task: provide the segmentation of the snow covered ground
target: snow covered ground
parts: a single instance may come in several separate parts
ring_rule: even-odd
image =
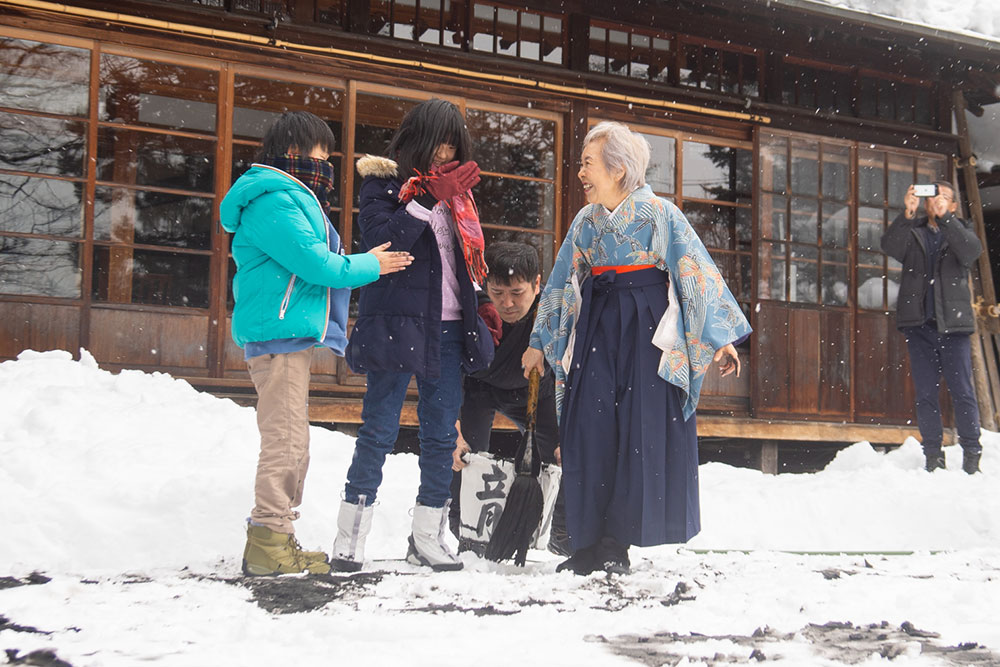
[[[348,577],[243,579],[238,572],[258,446],[253,410],[196,391],[186,383],[161,374],[103,372],[87,353],[78,363],[67,352],[28,353],[0,365],[0,642],[9,664],[134,665],[391,665],[691,665],[760,660],[789,665],[899,665],[1000,664],[1000,435],[984,433],[983,474],[970,477],[961,472],[961,451],[948,449],[948,471],[926,474],[918,444],[910,441],[886,456],[862,442],[845,450],[821,473],[773,476],[714,463],[701,466],[703,533],[687,545],[632,550],[633,574],[625,576],[555,574],[556,556],[534,550],[526,569],[486,562],[466,553],[464,572],[430,574],[395,560],[403,556],[417,480],[416,457],[400,454],[389,458],[364,573]],[[352,438],[317,428],[298,537],[307,548],[329,548],[334,534],[334,513],[352,451]]]

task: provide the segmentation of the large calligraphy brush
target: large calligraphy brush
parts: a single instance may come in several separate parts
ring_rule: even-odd
[[[486,558],[499,562],[514,556],[516,565],[521,566],[525,565],[528,548],[542,518],[543,506],[543,493],[538,479],[541,467],[540,455],[535,436],[535,428],[540,374],[535,368],[530,375],[527,408],[527,423],[514,461],[516,476],[510,488],[504,508],[498,520],[486,549]]]

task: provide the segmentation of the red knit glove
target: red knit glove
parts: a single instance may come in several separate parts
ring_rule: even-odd
[[[478,314],[485,322],[491,334],[495,346],[499,346],[502,335],[502,321],[493,303],[488,301],[478,307]]]
[[[480,171],[477,163],[471,161],[460,165],[456,160],[433,170],[422,181],[427,191],[439,201],[449,201],[455,196],[466,192],[480,182]]]

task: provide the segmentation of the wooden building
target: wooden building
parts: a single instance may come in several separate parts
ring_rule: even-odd
[[[681,207],[708,246],[757,331],[743,347],[743,377],[707,380],[698,423],[702,435],[753,439],[900,442],[913,429],[913,400],[904,346],[892,320],[900,267],[879,251],[879,236],[898,211],[911,181],[962,180],[962,136],[952,130],[952,107],[995,103],[1000,70],[1000,42],[931,30],[793,0],[605,3],[594,0],[539,1],[449,0],[0,0],[0,358],[12,358],[24,349],[88,349],[104,367],[161,370],[218,393],[252,395],[244,360],[229,336],[233,263],[218,218],[218,202],[252,158],[267,123],[283,110],[306,109],[327,119],[339,140],[333,157],[341,187],[331,201],[348,248],[357,239],[355,158],[363,153],[380,153],[405,111],[432,95],[452,100],[464,110],[484,176],[476,191],[487,237],[534,243],[547,271],[569,221],[585,200],[575,178],[583,135],[603,119],[622,120],[647,136],[653,148],[649,184]],[[331,355],[316,355],[312,411],[316,420],[356,423],[365,381]],[[984,424],[996,429],[996,323],[987,306],[996,304],[987,259],[975,276],[976,292],[984,298],[977,361],[984,387]]]

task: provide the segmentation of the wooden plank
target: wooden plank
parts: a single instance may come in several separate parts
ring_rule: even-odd
[[[892,415],[911,418],[915,420],[915,403],[916,399],[915,386],[911,377],[908,350],[905,337],[892,325],[888,329],[885,341],[888,354],[887,379],[885,386],[892,386],[895,390],[886,392],[888,396],[886,405]]]
[[[990,387],[988,376],[989,372],[984,355],[983,337],[978,332],[971,335],[970,348],[971,363],[976,396],[979,409],[981,426],[989,430],[996,431],[996,422],[994,418],[995,404]]]
[[[980,330],[972,337],[972,348],[977,351],[984,366],[981,381],[977,375],[976,395],[981,391],[987,394],[989,398],[979,400],[981,411],[981,426],[995,432],[1000,422],[1000,373],[998,373],[997,354],[993,345],[996,335]],[[984,411],[984,406],[987,410],[992,407],[992,410]],[[974,356],[973,361],[977,361]]]
[[[757,439],[767,441],[796,441],[848,443],[867,441],[876,444],[900,445],[907,437],[920,437],[915,426],[867,424],[847,424],[840,422],[802,422],[793,420],[759,419],[710,415],[698,415],[697,420],[699,437],[720,437],[738,439]],[[358,399],[312,397],[310,404],[310,420],[315,422],[338,423],[361,423],[362,402]],[[416,401],[409,400],[404,404],[400,423],[405,426],[417,426]],[[495,417],[493,429],[515,429],[514,424],[499,414]],[[944,444],[953,444],[955,440],[953,429],[945,429]],[[243,404],[252,404],[253,394],[241,394]],[[223,394],[233,399],[234,394]]]
[[[850,413],[850,397],[851,389],[850,362],[852,346],[850,324],[850,313],[845,311],[827,310],[820,313],[819,343],[818,412],[824,415],[840,414],[847,418]]]
[[[892,317],[882,312],[861,312],[857,314],[855,333],[856,354],[854,389],[856,395],[855,420],[863,420],[868,418],[898,422],[914,419],[914,396],[912,382],[909,378],[909,367],[905,339],[893,326]]]
[[[985,353],[988,367],[992,364],[989,375],[990,385],[993,395],[995,411],[995,421],[1000,425],[1000,373],[997,368],[1000,354],[1000,334],[983,334],[983,340],[986,351]]]
[[[779,305],[771,303],[760,303],[757,315],[757,327],[750,341],[757,346],[755,382],[756,393],[753,397],[755,410],[761,412],[776,411],[780,412],[789,410],[789,373],[788,340],[789,335],[788,312]]]
[[[309,406],[309,419],[313,422],[361,424],[362,401],[358,400],[340,400],[320,401],[312,399]],[[419,427],[419,421],[417,415],[417,405],[415,401],[406,401],[403,406],[400,418],[400,426]],[[493,428],[500,430],[517,430],[516,424],[497,412],[494,419]]]
[[[880,411],[880,386],[879,378],[891,377],[889,369],[889,351],[885,344],[888,327],[888,318],[880,313],[859,312],[856,318],[855,333],[855,343],[856,347],[854,387],[855,397],[855,413],[859,416],[877,415]]]
[[[721,437],[737,439],[750,439],[849,443],[865,441],[875,444],[900,444],[908,437],[920,438],[916,425],[892,425],[813,421],[806,422],[789,419],[785,420],[699,415],[697,419],[699,437]],[[955,440],[954,429],[945,429],[944,444],[953,444]]]
[[[820,398],[820,312],[810,309],[789,309],[788,344],[787,353],[790,367],[789,410],[794,413],[814,414],[819,410]]]
[[[0,358],[14,358],[26,349],[41,351],[61,349],[66,350],[76,356],[80,347],[79,336],[79,323],[81,316],[81,308],[77,306],[0,301]]]
[[[181,314],[93,307],[91,314],[90,350],[99,363],[124,364],[134,367],[167,367],[208,369],[208,359],[206,344],[209,328],[209,315],[202,313]]]

